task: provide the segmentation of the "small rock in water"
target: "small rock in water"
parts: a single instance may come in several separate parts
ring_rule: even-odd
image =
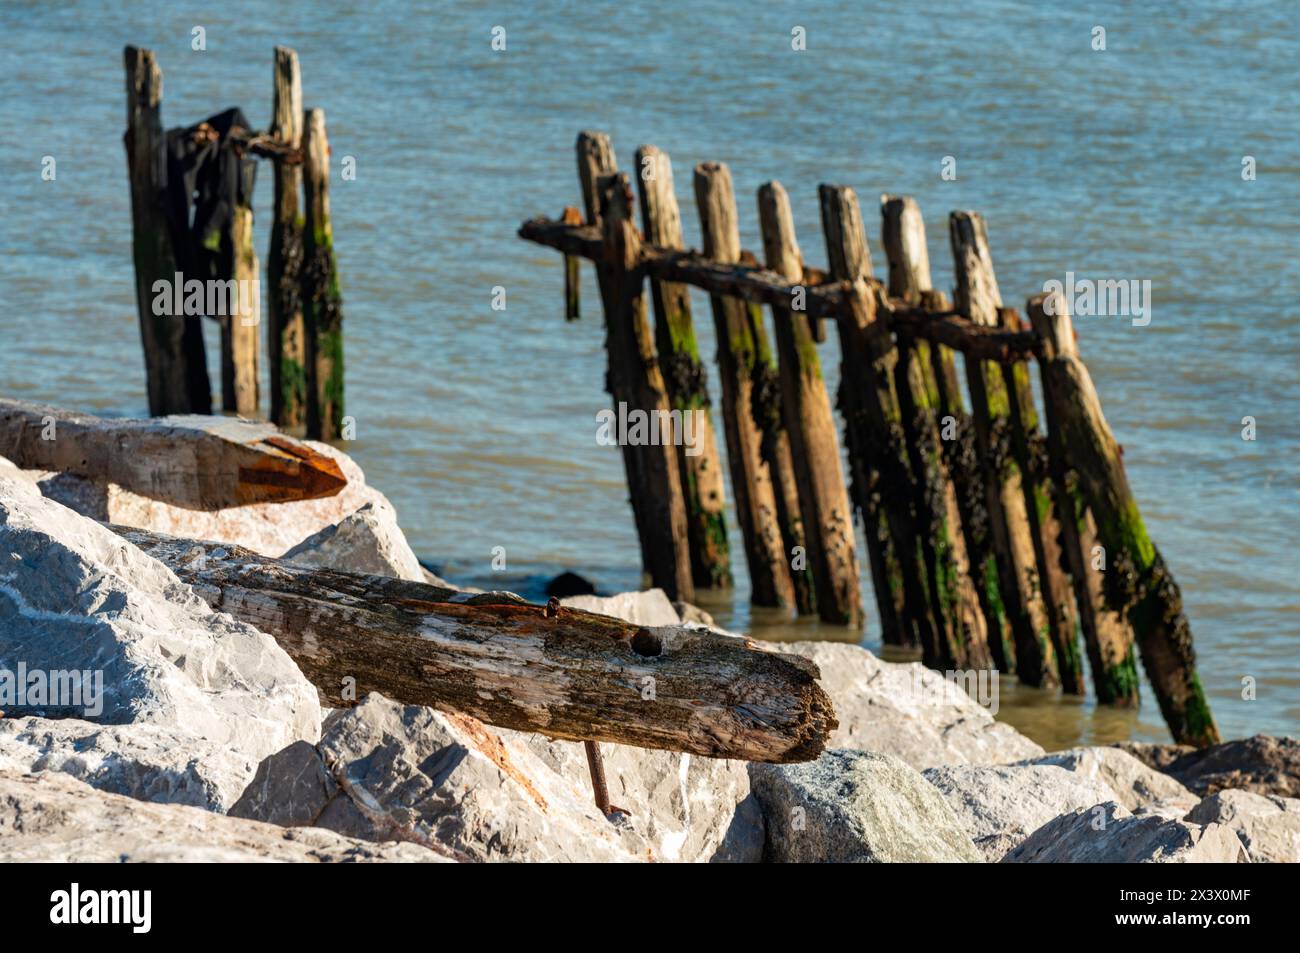
[[[588,579],[570,571],[565,571],[549,581],[544,591],[547,596],[563,599],[574,596],[595,595],[597,589]]]

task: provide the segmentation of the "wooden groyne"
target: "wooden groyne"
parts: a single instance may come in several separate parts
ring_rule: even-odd
[[[344,412],[342,311],[329,210],[329,151],[323,111],[303,109],[299,64],[295,51],[279,46],[274,53],[272,125],[268,132],[254,131],[240,109],[230,109],[193,125],[164,131],[161,118],[162,74],[153,52],[128,46],[124,55],[127,83],[127,129],[124,137],[132,198],[134,266],[150,415],[212,412],[212,395],[201,326],[204,317],[221,326],[221,409],[250,419],[259,415],[261,350],[260,264],[256,250],[252,204],[258,158],[273,161],[275,198],[267,269],[270,299],[265,326],[271,387],[270,420],[287,428],[304,427],[309,438],[333,439],[342,435]]]
[[[949,222],[955,289],[952,304],[932,283],[921,210],[907,196],[881,196],[881,234],[889,280],[876,278],[856,193],[843,186],[821,185],[819,199],[829,266],[823,270],[805,264],[793,231],[789,196],[778,182],[764,184],[757,195],[765,262],[741,248],[730,171],[718,162],[696,165],[695,182],[703,252],[684,248],[667,154],[648,145],[637,152],[643,207],[644,234],[634,228],[630,182],[618,173],[608,136],[584,132],[578,139],[579,174],[587,215],[523,222],[518,235],[566,255],[566,314],[577,314],[576,259],[594,261],[603,295],[613,397],[646,412],[709,407],[684,286],[705,290],[713,302],[726,450],[755,605],[793,606],[833,623],[856,625],[862,620],[852,514],[863,520],[869,572],[885,643],[919,647],[926,664],[939,668],[998,668],[1029,684],[1083,694],[1088,666],[1098,701],[1121,706],[1137,703],[1139,654],[1175,740],[1196,745],[1216,743],[1219,734],[1196,672],[1190,632],[1177,586],[1145,530],[1089,374],[1079,357],[1065,299],[1038,295],[1026,304],[1032,326],[1001,299],[984,220],[976,212],[954,211]],[[687,598],[694,585],[726,585],[725,553],[687,522],[702,506],[689,467],[661,444],[628,443],[622,446],[647,575],[676,598]],[[846,475],[816,346],[824,337],[823,321],[837,327],[842,361],[838,399],[848,463]],[[650,282],[656,325],[650,328],[642,289]],[[1041,413],[1030,382],[1035,363],[1043,386]],[[771,309],[777,347],[770,346],[762,308]],[[726,527],[716,509],[712,532]],[[809,591],[796,597],[797,574]]]

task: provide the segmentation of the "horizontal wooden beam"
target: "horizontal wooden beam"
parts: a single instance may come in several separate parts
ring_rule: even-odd
[[[817,759],[837,724],[832,703],[818,683],[818,666],[794,655],[763,650],[751,640],[698,628],[645,628],[606,616],[563,607],[532,605],[510,593],[470,594],[416,582],[297,566],[234,546],[175,538],[114,525],[115,531],[166,565],[214,607],[271,634],[320,692],[325,705],[348,707],[372,690],[397,701],[468,714],[492,725],[570,740],[592,740],[762,762],[793,762]]]
[[[850,311],[848,300],[853,291],[846,283],[833,280],[826,272],[805,265],[802,283],[793,282],[771,270],[753,265],[716,262],[693,250],[673,250],[643,242],[640,266],[650,278],[692,285],[716,295],[732,297],[793,312],[803,311],[809,318],[839,320]],[[956,312],[935,314],[883,294],[883,286],[877,279],[865,279],[881,296],[886,323],[882,328],[931,340],[980,359],[1006,362],[1038,355],[1039,345],[1035,332],[980,327]],[[598,229],[588,225],[570,225],[552,219],[536,218],[523,223],[518,232],[519,237],[576,256],[601,261],[604,254]]]

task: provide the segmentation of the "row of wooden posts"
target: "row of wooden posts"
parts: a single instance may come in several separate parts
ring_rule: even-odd
[[[304,110],[297,52],[281,46],[274,50],[273,126],[265,133],[233,127],[219,145],[234,149],[243,183],[228,221],[213,235],[193,235],[167,211],[177,206],[192,211],[184,183],[168,173],[168,139],[161,122],[162,74],[152,50],[125,48],[127,103],[126,149],[131,183],[136,290],[151,416],[212,412],[212,397],[200,322],[204,316],[221,322],[222,409],[248,418],[260,415],[260,314],[255,302],[241,301],[248,313],[156,314],[157,282],[173,283],[177,278],[236,282],[236,289],[260,281],[253,226],[252,197],[256,156],[274,161],[274,208],[267,272],[270,293],[266,334],[271,386],[269,419],[286,428],[305,427],[308,438],[333,439],[340,434],[344,412],[342,314],[330,212],[329,187],[330,154],[323,109]],[[184,276],[182,247],[190,243],[221,252],[216,274]],[[196,137],[216,135],[207,122],[177,132]]]
[[[566,317],[578,317],[578,260],[594,261],[605,315],[611,397],[646,413],[696,412],[701,426],[693,455],[679,442],[623,446],[623,454],[645,572],[672,597],[690,601],[696,588],[731,585],[722,466],[687,285],[710,292],[722,391],[720,417],[754,604],[816,612],[826,622],[856,626],[863,621],[853,513],[863,521],[869,569],[885,643],[919,647],[926,665],[943,669],[997,668],[1028,684],[1084,693],[1086,654],[1098,702],[1126,707],[1138,703],[1137,650],[1176,741],[1205,746],[1220,737],[1200,682],[1179,590],[1147,534],[1088,371],[1079,357],[1067,303],[1061,295],[1035,295],[1026,304],[1031,327],[1000,298],[984,220],[975,212],[953,212],[949,225],[955,272],[955,302],[933,287],[922,217],[912,198],[882,197],[882,245],[888,260],[888,281],[875,278],[857,195],[848,187],[823,185],[818,189],[829,268],[807,267],[797,244],[788,196],[777,181],[762,185],[757,195],[764,261],[742,249],[731,175],[726,165],[703,161],[693,171],[703,250],[685,250],[669,156],[649,145],[635,154],[642,228],[636,228],[631,180],[618,169],[608,136],[584,131],[577,139],[577,162],[585,213],[569,207],[559,219],[533,219],[521,225],[519,236],[565,253]],[[834,323],[842,357],[838,402],[849,464],[848,479],[816,346]],[[1031,385],[1030,359],[1038,364],[1044,400],[1042,425]],[[772,308],[775,346],[766,331],[762,307]],[[961,355],[969,406],[956,369]],[[644,291],[649,280],[653,325]]]

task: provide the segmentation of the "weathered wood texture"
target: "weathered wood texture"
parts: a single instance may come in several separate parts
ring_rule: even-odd
[[[235,310],[223,318],[221,325],[222,385],[223,409],[250,418],[258,416],[259,406],[259,333],[261,324],[259,260],[255,250],[252,197],[256,168],[255,160],[245,159],[238,164],[242,183],[229,227],[230,276],[235,282]]]
[[[565,290],[565,321],[576,321],[580,319],[581,311],[581,287],[580,268],[581,258],[576,255],[564,255]],[[582,214],[575,206],[565,206],[560,219],[566,225],[574,226],[582,224]]]
[[[778,399],[770,371],[770,354],[761,320],[756,325],[754,310],[740,298],[714,294],[711,298],[717,344],[717,359],[722,390],[722,413],[737,516],[745,546],[754,605],[787,607],[795,605],[794,581],[777,503],[781,492],[771,468],[771,440],[765,457],[765,436],[779,426],[779,410],[773,422],[773,401]],[[694,169],[694,189],[703,233],[705,257],[725,265],[739,262],[741,250],[735,200],[729,168],[719,163],[700,163]]]
[[[154,314],[155,281],[173,282],[178,269],[162,197],[167,174],[161,113],[163,76],[152,51],[126,46],[124,53],[127,100],[127,127],[124,136],[131,192],[132,216],[132,242],[138,315],[145,363],[148,400],[151,415],[211,411],[211,397],[198,318]]]
[[[1046,441],[1039,427],[1038,414],[1030,381],[1030,369],[1025,361],[1002,364],[1003,381],[1009,395],[1011,447],[1020,471],[1038,569],[1038,585],[1048,616],[1048,624],[1062,690],[1067,694],[1081,695],[1085,693],[1086,674],[1079,642],[1079,618],[1062,538],[1062,521],[1053,485]],[[1000,308],[999,323],[1005,329],[1019,329],[1022,321],[1013,308]]]
[[[852,514],[841,465],[839,442],[817,351],[812,324],[805,315],[773,307],[784,424],[789,437],[808,560],[813,575],[818,613],[822,620],[833,624],[859,626],[862,621],[860,582]],[[788,195],[778,182],[769,182],[759,188],[758,205],[767,267],[792,280],[802,280],[803,264],[797,242]]]
[[[685,499],[692,574],[696,588],[727,588],[733,584],[725,514],[725,480],[713,422],[706,372],[700,359],[688,288],[685,284],[650,279],[655,315],[655,344],[672,409],[682,412],[683,422],[691,424],[692,445],[682,442],[678,449],[678,465]],[[681,248],[684,239],[669,155],[651,145],[644,145],[635,154],[645,240],[664,248]]]
[[[1122,612],[1107,605],[1105,593],[1105,551],[1099,540],[1095,518],[1079,485],[1079,474],[1069,462],[1069,451],[1064,442],[1059,421],[1055,419],[1056,403],[1044,374],[1044,403],[1048,457],[1057,511],[1060,515],[1061,544],[1069,571],[1098,703],[1122,707],[1135,707],[1139,704],[1140,681],[1137,670],[1134,632]],[[1035,327],[1049,327],[1052,317],[1044,312],[1045,294],[1029,298],[1027,311]],[[1062,296],[1056,296],[1052,306],[1068,319],[1068,306]]]
[[[629,412],[640,411],[648,415],[652,429],[659,420],[662,429],[647,442],[635,445],[628,441],[622,448],[630,496],[639,534],[644,568],[654,585],[664,589],[671,599],[693,601],[694,591],[687,527],[687,515],[678,462],[679,425],[672,420],[667,389],[657,359],[644,291],[644,271],[637,266],[641,238],[633,222],[633,195],[626,174],[614,173],[598,178],[601,201],[600,212],[605,244],[604,277],[601,282],[606,321],[610,392],[616,404],[624,404]]]
[[[991,668],[995,664],[988,641],[988,630],[962,527],[958,491],[941,444],[940,391],[931,358],[931,343],[900,330],[897,337],[898,364],[895,369],[895,385],[911,473],[913,505],[923,561],[925,590],[936,631],[936,667],[968,669]],[[897,282],[905,300],[918,301],[929,280],[929,267],[920,212],[910,200],[885,198],[882,202],[882,237],[889,259],[891,283]]]
[[[187,509],[213,510],[255,503],[295,501],[335,495],[348,483],[334,460],[277,431],[273,426],[221,417],[182,415],[153,419],[106,419],[26,402],[0,399],[0,455],[22,468],[69,472],[99,482],[111,482],[135,493]]]
[[[305,217],[302,279],[306,342],[308,401],[306,411],[308,438],[321,440],[337,439],[343,430],[344,400],[343,314],[337,267],[333,245],[329,192],[330,152],[323,109],[312,109],[305,114],[302,144],[305,160],[303,172]]]
[[[978,451],[982,462],[991,537],[998,567],[1002,599],[1011,624],[1015,646],[1017,678],[1032,686],[1053,687],[1059,684],[1049,613],[1040,590],[1034,531],[1030,523],[1022,472],[1013,450],[1013,425],[1009,394],[999,364],[966,355],[966,375],[970,391]],[[960,211],[950,215],[950,237],[956,275],[956,308],[977,325],[999,327],[998,309],[1002,304],[992,264],[984,221],[977,213]]]
[[[300,427],[306,423],[307,381],[306,348],[302,290],[305,219],[301,209],[302,177],[301,164],[279,159],[274,162],[274,207],[267,267],[268,304],[267,355],[270,372],[270,421],[282,427]],[[301,149],[304,119],[299,62],[295,50],[277,46],[274,58],[274,90],[271,135],[279,142],[294,149]]]
[[[787,762],[814,760],[837,725],[832,703],[816,681],[820,673],[813,663],[789,654],[764,651],[748,639],[696,629],[645,629],[613,618],[560,607],[555,616],[508,593],[469,594],[413,582],[296,566],[235,547],[166,537],[117,526],[116,531],[170,568],[213,606],[270,633],[320,691],[324,704],[347,708],[373,690],[400,702],[471,715],[491,725],[572,740],[593,740],[754,761]],[[355,696],[344,697],[347,685],[355,686]]]

